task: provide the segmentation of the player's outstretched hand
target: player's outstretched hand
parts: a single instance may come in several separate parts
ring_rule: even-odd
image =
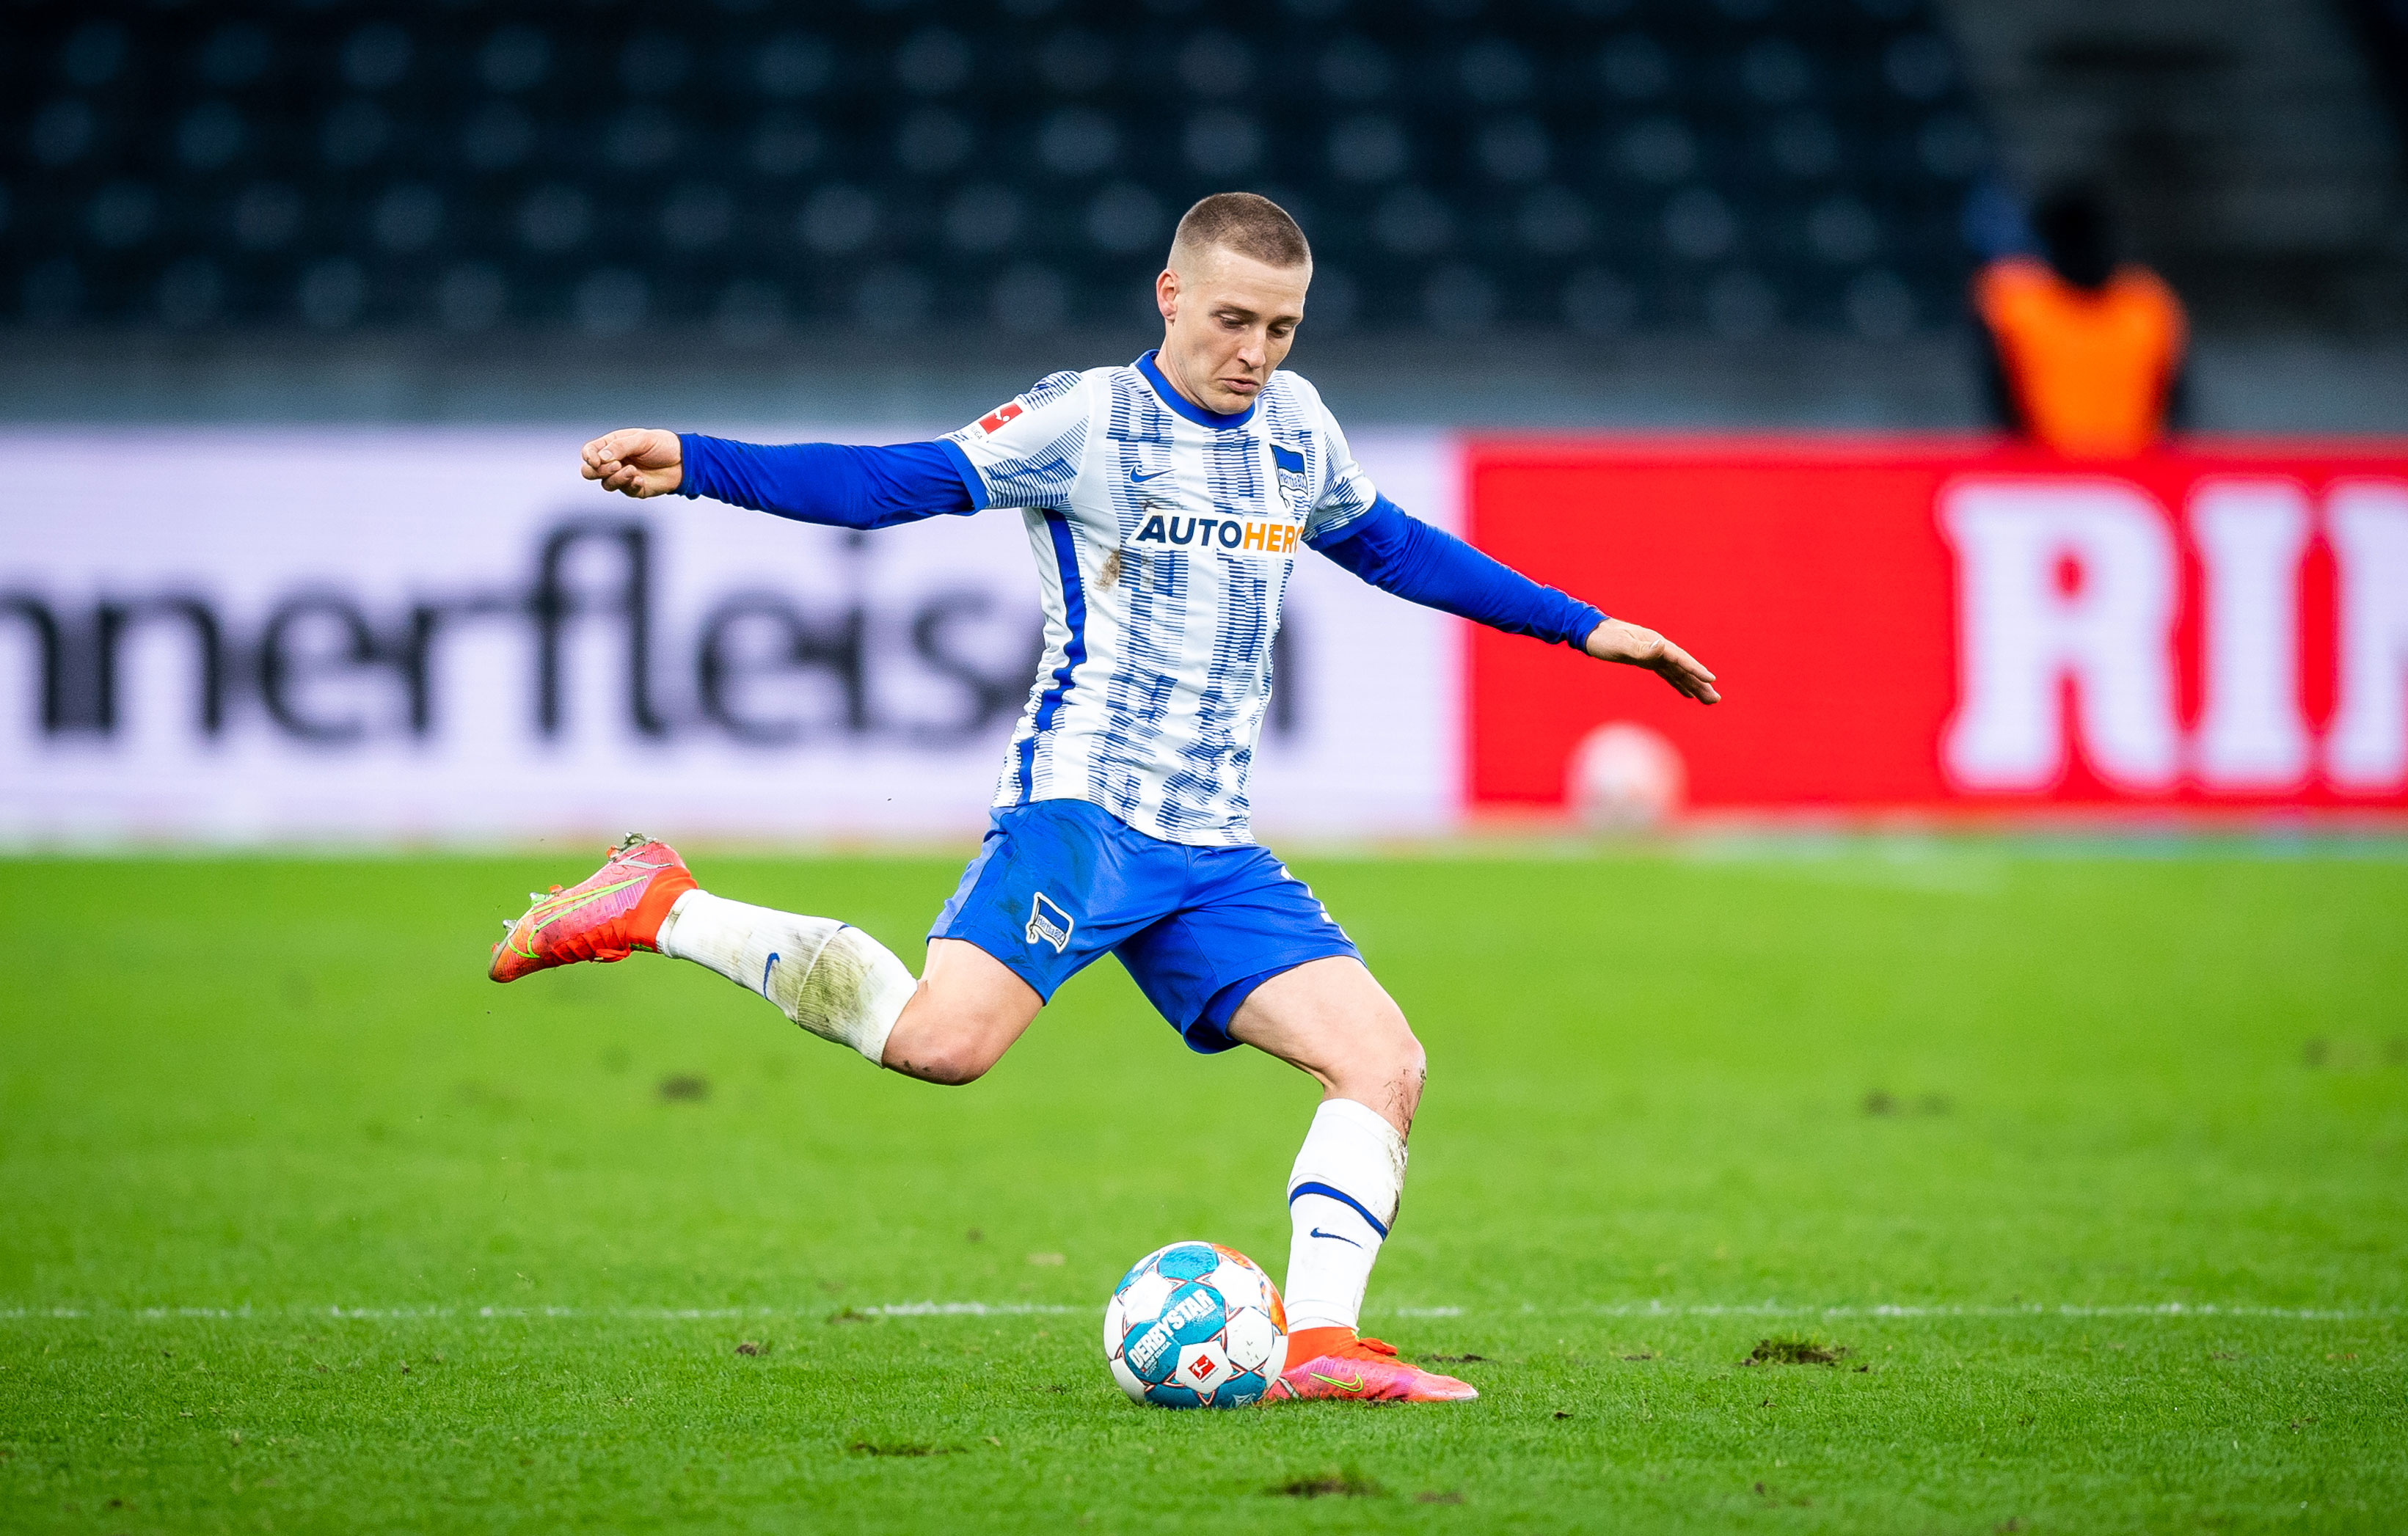
[[[1709,705],[1720,702],[1713,674],[1683,649],[1656,632],[1617,619],[1607,619],[1592,632],[1585,644],[1585,653],[1596,659],[1643,667],[1655,672],[1677,691]]]
[[[640,499],[674,491],[682,483],[681,445],[676,433],[655,429],[625,429],[605,434],[583,445],[581,477],[599,482],[602,488]]]

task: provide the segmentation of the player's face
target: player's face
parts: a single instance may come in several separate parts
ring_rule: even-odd
[[[1160,274],[1156,298],[1167,327],[1160,356],[1167,377],[1189,399],[1214,412],[1236,413],[1248,407],[1287,354],[1302,315],[1312,267],[1281,268],[1218,248]]]

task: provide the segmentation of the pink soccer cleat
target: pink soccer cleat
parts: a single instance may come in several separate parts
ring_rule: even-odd
[[[1353,1330],[1330,1329],[1302,1330],[1289,1338],[1290,1358],[1306,1350],[1311,1356],[1288,1366],[1265,1395],[1265,1401],[1297,1400],[1343,1400],[1375,1401],[1451,1401],[1474,1400],[1480,1395],[1469,1383],[1429,1372],[1398,1358],[1396,1348],[1379,1340],[1356,1337]]]
[[[509,982],[535,972],[578,961],[617,961],[638,950],[653,950],[661,924],[679,897],[697,885],[674,848],[632,833],[611,850],[599,871],[573,888],[552,887],[549,894],[530,893],[533,903],[493,951],[488,975],[495,982]]]

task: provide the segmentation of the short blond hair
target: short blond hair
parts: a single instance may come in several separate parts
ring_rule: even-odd
[[[1275,267],[1289,269],[1312,264],[1310,246],[1296,220],[1275,202],[1254,192],[1233,192],[1209,195],[1193,206],[1179,221],[1171,248],[1174,262],[1182,251],[1197,254],[1214,248],[1224,249]]]

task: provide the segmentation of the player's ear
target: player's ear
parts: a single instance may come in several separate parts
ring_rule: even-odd
[[[1180,289],[1179,278],[1174,269],[1165,267],[1156,279],[1157,307],[1166,324],[1174,322]]]

